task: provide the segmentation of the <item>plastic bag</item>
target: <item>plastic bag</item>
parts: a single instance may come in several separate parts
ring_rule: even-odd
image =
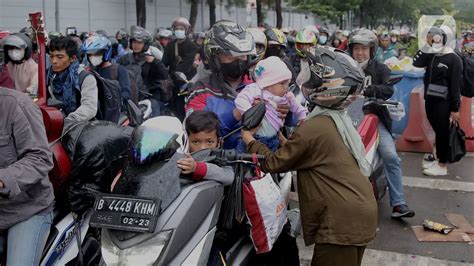
[[[402,102],[398,102],[398,105],[386,105],[387,108],[390,114],[391,119],[395,121],[400,121],[405,115],[405,108],[403,103]]]
[[[451,163],[460,161],[466,154],[465,139],[465,135],[464,131],[460,128],[458,122],[453,122],[450,127],[449,140],[449,157],[448,159]]]
[[[288,218],[287,209],[288,198],[291,185],[291,175],[287,174],[280,182],[280,188],[274,181],[270,174],[267,174],[263,177],[243,184],[244,200],[244,204],[246,213],[251,226],[251,237],[257,254],[269,252],[278,238]]]

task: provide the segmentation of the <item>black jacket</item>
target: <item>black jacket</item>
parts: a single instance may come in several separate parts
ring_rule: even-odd
[[[194,42],[187,37],[182,43],[178,43],[178,40],[174,40],[168,44],[165,48],[162,61],[167,68],[168,66],[169,74],[177,71],[185,74],[188,80],[190,80],[196,74],[196,70],[193,66],[193,64],[195,57],[198,52],[198,49]]]
[[[390,69],[385,65],[381,63],[374,60],[370,60],[364,72],[366,76],[371,76],[371,85],[366,88],[364,92],[364,96],[371,98],[379,99],[384,101],[389,99],[393,95],[394,91],[393,87],[386,84],[390,78]],[[388,109],[383,105],[372,103],[374,104],[364,105],[364,113],[371,113],[377,115],[381,121],[386,127],[391,132],[392,122]]]
[[[126,66],[132,64],[137,64],[141,66],[141,74],[146,90],[152,94],[158,100],[160,99],[161,81],[165,80],[169,78],[168,72],[161,61],[155,58],[152,62],[147,62],[145,56],[132,56],[130,53],[121,57],[117,62],[121,65]]]
[[[413,65],[416,67],[426,67],[426,71],[424,76],[425,94],[425,100],[430,101],[434,100],[439,102],[440,98],[433,99],[432,97],[426,96],[426,91],[430,83],[438,85],[447,86],[448,88],[448,96],[447,101],[449,101],[451,111],[455,112],[459,111],[460,103],[460,93],[462,74],[462,61],[460,57],[454,53],[439,55],[424,53],[422,51],[418,51],[413,61]]]

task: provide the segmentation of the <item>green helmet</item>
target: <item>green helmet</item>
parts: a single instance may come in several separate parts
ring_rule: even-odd
[[[316,45],[317,41],[317,38],[315,34],[309,29],[303,29],[299,31],[298,32],[295,39],[296,46],[295,44],[295,46],[297,54],[303,57],[305,56],[303,51],[300,49],[300,45],[303,44],[309,44],[312,46]]]
[[[352,46],[355,44],[369,45],[371,48],[371,55],[372,59],[375,54],[378,47],[378,39],[374,32],[364,28],[362,28],[353,34],[349,39],[348,46],[349,44],[349,52],[352,57]]]

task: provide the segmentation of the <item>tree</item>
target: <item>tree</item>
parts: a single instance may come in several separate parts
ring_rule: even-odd
[[[207,0],[208,2],[209,8],[209,12],[210,26],[214,25],[216,21],[216,5],[215,0]]]
[[[195,26],[197,18],[198,13],[199,1],[200,0],[190,0],[191,4],[190,15],[189,21],[191,25],[191,31],[194,31]]]
[[[137,25],[141,27],[146,28],[146,0],[136,0],[136,7],[137,21]]]
[[[281,0],[275,0],[275,10],[277,19],[276,26],[277,28],[281,28],[283,23],[282,10],[281,4]]]
[[[256,0],[256,4],[257,20],[257,24],[259,27],[263,25],[264,23],[264,15],[262,11],[262,0]]]

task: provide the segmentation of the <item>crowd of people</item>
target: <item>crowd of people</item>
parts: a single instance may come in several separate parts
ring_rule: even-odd
[[[193,32],[187,19],[181,17],[174,20],[168,28],[157,29],[154,34],[139,26],[133,26],[130,30],[120,29],[113,36],[102,30],[81,33],[74,27],[68,27],[65,33],[48,32],[46,81],[48,98],[61,102],[61,110],[64,115],[64,132],[77,123],[96,119],[100,113],[97,81],[89,71],[94,70],[104,79],[118,81],[121,91],[122,111],[126,110],[127,101],[151,103],[152,116],[172,114],[184,122],[190,143],[189,152],[220,146],[218,138],[233,132],[238,127],[243,113],[257,103],[264,102],[267,110],[261,127],[252,131],[235,132],[221,147],[263,154],[268,158],[261,166],[265,172],[297,171],[299,195],[305,244],[316,244],[313,261],[316,265],[360,265],[365,247],[375,236],[377,220],[377,207],[367,175],[367,164],[359,135],[344,110],[355,94],[387,100],[394,94],[394,88],[388,84],[390,70],[384,63],[388,58],[412,56],[417,67],[426,67],[425,86],[427,91],[432,83],[448,87],[447,97],[442,99],[426,96],[426,108],[429,120],[436,134],[436,160],[422,166],[426,175],[447,175],[447,135],[450,119],[459,120],[459,87],[461,60],[452,52],[428,54],[418,50],[416,36],[405,29],[379,32],[366,29],[332,31],[323,27],[307,26],[299,30],[268,28],[245,28],[231,21],[219,21],[206,32]],[[8,260],[37,264],[50,225],[53,202],[51,185],[46,178],[52,164],[39,110],[24,95],[34,96],[38,91],[37,41],[33,30],[27,27],[17,33],[1,32],[0,77],[0,142],[0,189],[7,191],[6,199],[0,199],[0,231],[8,230]],[[378,151],[383,159],[387,179],[393,218],[413,217],[416,213],[408,207],[403,190],[401,160],[397,154],[391,132],[391,120],[385,108],[364,111],[380,116]],[[226,177],[233,171],[194,161],[191,156],[177,162],[184,174],[191,174],[195,180],[213,179],[227,185],[233,182]],[[461,46],[469,48],[474,42],[473,32],[466,32]],[[177,86],[179,74],[184,74],[187,83],[185,93]],[[23,234],[26,227],[36,232]],[[18,247],[28,242],[32,248]],[[371,84],[364,84],[368,76]]]

